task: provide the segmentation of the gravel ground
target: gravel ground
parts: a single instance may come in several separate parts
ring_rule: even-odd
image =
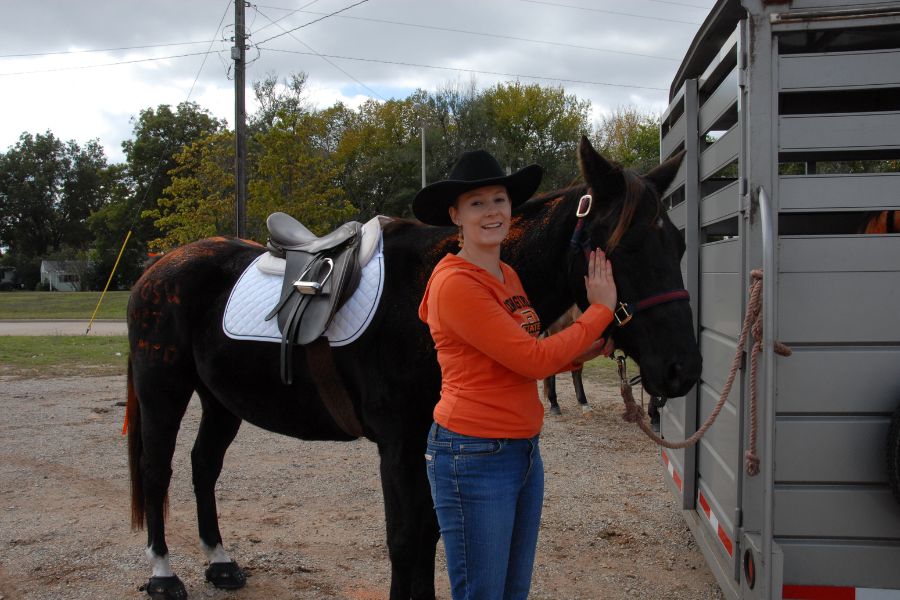
[[[126,439],[120,435],[125,389],[124,376],[25,379],[0,374],[0,600],[146,598],[139,588],[150,574],[143,552],[145,533],[130,531]],[[226,593],[203,582],[204,557],[198,543],[188,455],[199,420],[199,404],[195,398],[183,423],[176,452],[167,531],[173,566],[194,598],[269,599],[273,598],[374,600],[387,597],[390,570],[385,544],[383,508],[375,445],[365,440],[348,443],[303,442],[279,436],[245,424],[230,450],[217,490],[222,530],[228,549],[251,576],[245,589]],[[595,410],[584,415],[577,407],[568,377],[559,380],[563,417],[548,417],[541,442],[548,482],[532,599],[723,599],[722,595],[682,519],[666,484],[657,449],[632,425],[621,422],[618,397],[606,381],[586,380],[586,390]],[[436,579],[439,598],[450,598],[440,543]]]

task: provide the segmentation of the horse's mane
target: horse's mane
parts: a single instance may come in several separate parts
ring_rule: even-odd
[[[652,222],[656,222],[661,215],[662,207],[658,195],[653,187],[646,184],[643,179],[632,171],[627,169],[622,169],[625,191],[620,216],[607,243],[606,253],[610,253],[617,247],[625,233],[631,226],[638,209],[646,193],[650,193],[653,197],[656,211]]]

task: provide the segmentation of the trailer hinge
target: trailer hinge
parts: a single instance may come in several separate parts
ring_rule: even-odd
[[[738,179],[739,190],[738,191],[739,195],[743,197],[748,195],[748,191],[747,180],[744,176]]]
[[[735,508],[734,519],[735,526],[735,530],[743,526],[742,519],[742,511],[740,507]]]
[[[743,52],[739,52],[737,58],[737,70],[738,84],[739,88],[745,88],[747,85],[747,67],[746,54]]]

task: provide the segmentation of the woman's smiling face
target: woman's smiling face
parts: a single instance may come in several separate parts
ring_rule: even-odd
[[[465,244],[471,244],[479,246],[495,246],[501,244],[509,232],[511,213],[511,203],[505,186],[499,185],[492,185],[474,189],[460,195],[455,204],[449,208],[451,220],[462,228]]]

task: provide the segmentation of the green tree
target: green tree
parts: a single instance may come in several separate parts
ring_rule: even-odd
[[[162,236],[151,220],[164,191],[171,183],[170,170],[177,165],[174,157],[197,140],[224,129],[224,124],[195,103],[183,102],[174,110],[168,105],[145,109],[133,120],[133,137],[121,144],[127,161],[116,173],[118,179],[114,184],[111,180],[113,202],[90,217],[90,228],[95,238],[94,256],[97,264],[111,267],[128,232],[132,234],[119,265],[115,283],[120,287],[127,287],[138,277],[146,261],[149,242]],[[105,280],[110,272],[98,267],[96,278]]]
[[[515,82],[500,84],[479,92],[473,83],[467,86],[446,86],[425,99],[429,132],[427,142],[429,158],[429,180],[435,180],[446,176],[455,160],[464,151],[483,147],[495,156],[511,172],[535,161],[544,168],[542,190],[567,186],[577,175],[576,148],[581,135],[591,131],[589,101],[583,101],[559,88]]]
[[[86,276],[87,286],[91,289],[102,289],[112,274],[111,289],[128,289],[140,275],[147,257],[145,244],[132,240],[125,246],[122,257],[114,273],[113,268],[131,224],[138,216],[134,214],[132,191],[128,184],[126,164],[114,164],[105,171],[103,187],[107,191],[109,199],[107,204],[89,216],[88,224],[93,240],[89,255],[92,266]]]
[[[268,130],[254,137],[260,151],[254,160],[253,174],[248,183],[248,234],[265,239],[264,221],[268,214],[277,211],[285,212],[299,219],[312,231],[318,234],[324,233],[352,217],[355,211],[340,184],[341,169],[324,144],[329,138],[329,123],[321,113],[297,114],[282,111]]]
[[[576,151],[580,136],[590,131],[589,111],[591,102],[579,100],[559,87],[546,87],[535,84],[526,85],[517,82],[497,85],[487,90],[484,94],[489,119],[493,122],[496,135],[495,155],[502,164],[513,171],[535,162],[541,165],[545,171],[541,189],[555,189],[569,184],[577,175]]]
[[[420,186],[421,156],[419,136],[420,106],[413,98],[381,102],[370,100],[364,103],[345,127],[336,151],[336,160],[342,167],[341,184],[350,202],[356,207],[359,219],[364,221],[377,214],[404,216],[409,215],[411,199]]]
[[[307,75],[301,72],[291,74],[279,87],[278,79],[275,74],[269,73],[262,79],[252,84],[255,97],[260,107],[257,112],[248,117],[248,128],[251,134],[264,132],[275,125],[277,121],[294,118],[310,112],[311,108],[305,97],[305,88],[307,80]]]
[[[162,235],[150,241],[150,249],[157,251],[164,251],[202,238],[234,231],[234,149],[234,134],[224,130],[196,141],[175,156],[177,166],[170,171],[171,185],[164,191],[166,195],[158,200],[158,206],[145,212]]]
[[[134,121],[133,138],[122,143],[136,202],[143,202],[143,209],[152,209],[164,191],[172,182],[169,173],[176,165],[175,156],[192,143],[224,128],[224,124],[215,118],[206,110],[191,102],[182,102],[174,112],[169,105],[161,105],[156,109],[144,109]],[[141,227],[141,233],[148,234],[152,232],[151,227]],[[149,239],[150,235],[143,235],[143,239]]]
[[[6,261],[15,264],[19,276],[27,285],[38,278],[36,271],[41,260],[51,256],[72,259],[81,258],[92,241],[88,220],[91,213],[99,210],[110,201],[109,170],[102,148],[97,141],[90,141],[82,148],[73,141],[64,143],[49,132],[33,136],[24,132],[14,147],[0,157],[0,244],[10,248]]]
[[[625,167],[630,168],[642,173],[648,171],[659,163],[659,116],[644,112],[634,107],[620,107],[601,119],[594,142],[596,148],[608,158],[619,163]]]

